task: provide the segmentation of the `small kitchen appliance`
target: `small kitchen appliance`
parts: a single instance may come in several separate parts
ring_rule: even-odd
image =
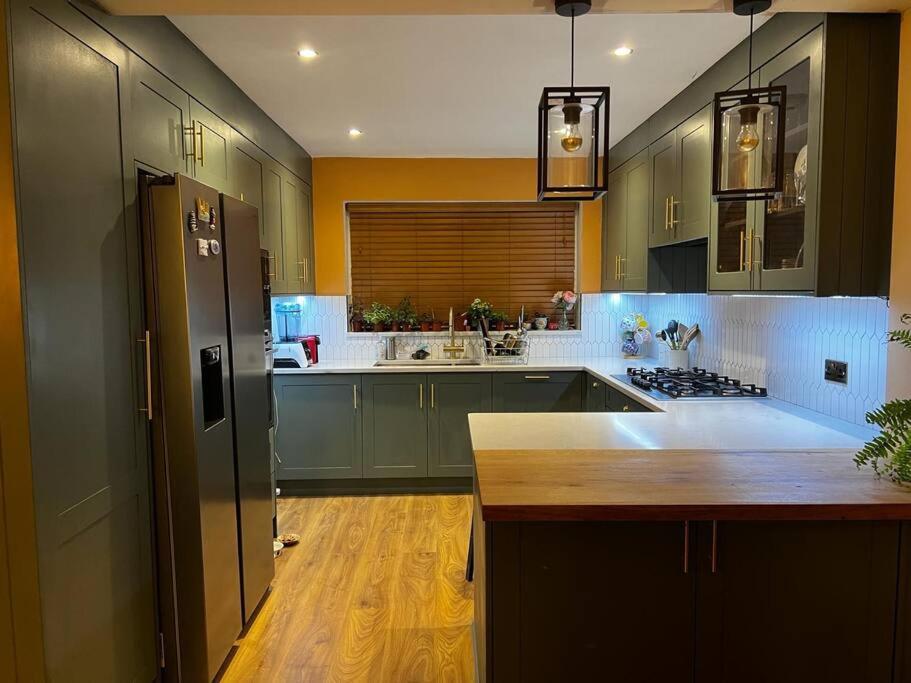
[[[300,338],[300,341],[304,349],[304,352],[308,360],[310,365],[315,365],[318,361],[318,348],[320,344],[320,339],[318,335],[307,335]]]

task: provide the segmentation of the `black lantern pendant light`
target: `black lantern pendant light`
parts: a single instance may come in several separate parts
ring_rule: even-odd
[[[750,17],[749,56],[746,90],[730,91],[716,93],[714,101],[713,182],[712,196],[717,200],[760,200],[771,199],[782,192],[786,90],[784,86],[773,86],[762,88],[751,88],[753,15],[770,9],[771,0],[734,0],[734,14]]]
[[[591,0],[556,0],[555,8],[558,15],[571,18],[571,78],[569,87],[548,87],[543,90],[538,109],[538,201],[572,201],[597,199],[607,192],[607,149],[610,91],[608,87],[576,87],[574,81],[574,20],[591,10]]]

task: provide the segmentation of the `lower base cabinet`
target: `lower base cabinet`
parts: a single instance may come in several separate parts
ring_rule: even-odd
[[[586,412],[649,412],[650,409],[622,392],[608,385],[603,381],[591,375],[586,375],[586,385],[585,408]]]
[[[372,374],[362,376],[363,397],[363,444],[364,476],[370,478],[426,477],[428,472],[427,448],[429,397],[427,377],[421,374]]]
[[[470,373],[439,373],[427,376],[430,384],[429,443],[429,474],[435,477],[473,477],[473,454],[467,416],[471,413],[490,413],[492,403],[490,375]]]
[[[489,682],[586,681],[729,683],[884,683],[910,680],[901,660],[911,611],[899,604],[898,588],[909,581],[908,532],[900,523],[887,521],[675,522],[482,522],[475,516],[475,598],[480,680]]]
[[[307,376],[299,375],[274,375],[274,388],[276,399],[275,453],[278,479],[339,479],[360,478],[363,472],[361,440],[362,430],[361,426],[360,375],[340,375],[328,374]]]
[[[493,380],[493,412],[582,412],[584,393],[584,373],[576,372],[529,372],[503,372],[495,374]]]

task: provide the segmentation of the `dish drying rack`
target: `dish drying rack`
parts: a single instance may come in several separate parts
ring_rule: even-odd
[[[523,329],[514,332],[510,331],[504,334],[503,338],[499,339],[493,338],[482,330],[480,333],[482,341],[481,346],[484,365],[527,365],[529,357],[530,335]]]

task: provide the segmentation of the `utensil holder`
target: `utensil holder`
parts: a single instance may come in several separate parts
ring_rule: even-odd
[[[682,349],[678,350],[668,349],[666,364],[670,369],[682,368],[687,369],[690,367],[689,362],[689,353],[688,349]]]

